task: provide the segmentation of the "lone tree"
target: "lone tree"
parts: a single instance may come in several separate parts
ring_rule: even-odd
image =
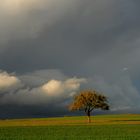
[[[91,112],[95,109],[109,110],[109,106],[107,102],[107,97],[94,90],[84,90],[86,91],[81,91],[79,94],[74,97],[74,100],[72,104],[70,104],[69,109],[69,110],[73,111],[77,110],[84,111],[88,117],[88,121],[89,123],[91,122],[90,115],[91,117]]]

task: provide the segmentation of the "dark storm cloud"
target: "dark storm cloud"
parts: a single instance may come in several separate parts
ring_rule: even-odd
[[[21,78],[24,86],[28,86],[36,89],[46,82],[48,82],[53,75],[53,79],[64,81],[68,78],[74,76],[85,77],[89,82],[82,88],[93,87],[107,94],[110,98],[114,110],[121,109],[132,108],[136,105],[139,109],[138,99],[140,98],[138,86],[139,80],[139,72],[140,68],[139,64],[140,48],[140,21],[139,17],[140,11],[139,7],[140,3],[138,0],[85,0],[47,0],[49,1],[41,0],[40,1],[34,0],[27,2],[21,0],[23,6],[17,5],[16,10],[10,10],[10,13],[6,12],[9,5],[6,4],[2,6],[0,17],[2,20],[0,27],[1,31],[0,36],[0,68],[9,72],[16,72],[19,79]],[[32,90],[22,87],[22,92],[25,91],[32,94]],[[48,69],[57,69],[55,70],[48,73]],[[64,73],[59,72],[58,69],[63,72]],[[117,105],[119,101],[120,106]]]
[[[10,42],[6,44],[7,48],[1,55],[1,68],[12,71],[22,72],[29,71],[33,71],[36,69],[47,69],[45,68],[54,69],[61,69],[67,72],[76,74],[80,72],[87,73],[87,75],[92,72],[89,66],[86,67],[90,61],[95,65],[95,71],[99,71],[94,61],[95,59],[99,66],[103,65],[104,67],[104,62],[109,64],[108,60],[107,56],[113,58],[112,60],[120,58],[124,54],[120,54],[121,51],[130,53],[133,45],[133,51],[137,49],[135,43],[138,43],[139,33],[139,22],[138,13],[139,11],[135,2],[130,1],[126,2],[105,0],[93,1],[87,0],[89,1],[82,1],[72,2],[68,5],[66,1],[63,6],[58,5],[55,10],[48,7],[42,9],[36,10],[37,5],[33,6],[32,10],[27,10],[22,12],[25,18],[24,17],[23,21],[27,20],[28,22],[20,24],[22,25],[21,29],[26,32],[24,33],[17,30],[14,31],[14,34],[19,33],[23,36],[19,39],[11,39],[15,35],[10,36]],[[36,37],[29,37],[28,35],[33,35],[36,33],[29,33],[32,32],[25,27],[31,28],[31,26],[38,30]],[[39,27],[35,28],[34,26],[38,20],[40,22]],[[55,5],[55,1],[51,1],[53,2],[49,2],[50,5]],[[39,3],[48,4],[44,0]],[[100,60],[103,59],[105,60],[99,64]],[[114,59],[114,53],[117,56]],[[60,4],[64,1],[60,0]],[[35,15],[33,11],[37,12]],[[53,12],[55,14],[49,14]],[[21,23],[15,23],[16,25]],[[42,19],[38,18],[42,17]],[[108,55],[112,54],[112,56]]]

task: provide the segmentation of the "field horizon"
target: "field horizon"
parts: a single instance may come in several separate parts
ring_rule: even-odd
[[[0,140],[47,140],[80,140],[93,140],[91,139],[98,140],[139,140],[140,136],[140,114],[121,114],[117,115],[101,115],[91,116],[91,123],[89,124],[86,116],[62,117],[41,118],[23,119],[10,119],[0,120]]]
[[[13,119],[0,119],[0,127],[9,126],[42,126],[59,125],[88,125],[86,124],[93,125],[107,125],[124,124],[140,124],[140,114],[111,114],[109,115],[92,115],[91,118],[91,123],[88,123],[87,116],[72,116],[56,117],[38,118],[31,118]]]

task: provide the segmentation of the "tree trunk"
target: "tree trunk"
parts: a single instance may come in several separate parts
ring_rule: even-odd
[[[87,113],[88,119],[88,123],[91,123],[90,112],[89,110]]]

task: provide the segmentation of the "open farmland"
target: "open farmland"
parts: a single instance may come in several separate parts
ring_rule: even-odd
[[[140,138],[140,115],[98,115],[100,116],[96,116],[92,117],[92,123],[90,124],[87,123],[86,117],[71,117],[51,118],[29,119],[24,119],[2,120],[0,122],[0,140],[80,140],[93,140],[91,139],[98,140],[139,140]]]

